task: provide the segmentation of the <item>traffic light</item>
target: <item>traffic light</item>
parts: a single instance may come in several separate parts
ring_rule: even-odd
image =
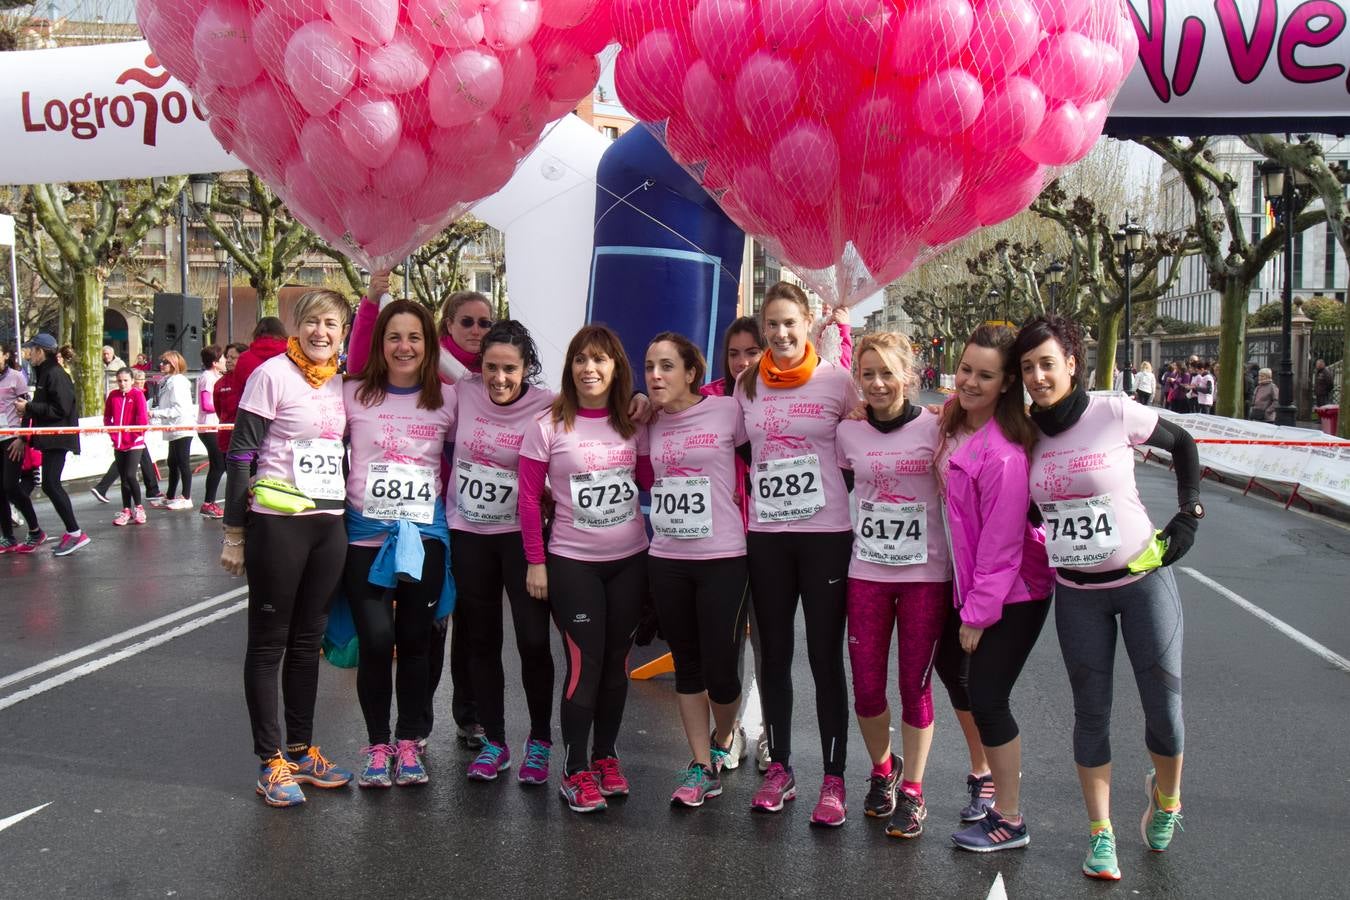
[[[933,337],[931,340],[931,344],[934,352],[940,354],[943,352],[944,344],[944,339],[941,337]]]

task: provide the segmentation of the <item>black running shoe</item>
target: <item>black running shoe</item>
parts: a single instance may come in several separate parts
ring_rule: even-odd
[[[869,788],[864,801],[864,810],[866,815],[872,817],[886,817],[891,815],[896,807],[896,798],[904,763],[898,756],[891,754],[891,772],[889,776],[873,775],[869,777]]]

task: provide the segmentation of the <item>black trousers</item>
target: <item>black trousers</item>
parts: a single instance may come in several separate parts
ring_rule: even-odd
[[[22,470],[22,460],[13,460],[8,456],[16,438],[10,438],[0,442],[0,472],[3,488],[0,492],[0,533],[6,538],[15,539],[10,508],[18,510],[30,530],[37,530],[39,527],[31,495],[36,486],[36,476],[31,474],[26,477]]]
[[[68,451],[63,449],[43,449],[42,454],[42,491],[48,498],[65,527],[67,533],[79,532],[80,528],[74,514],[72,502],[61,481],[63,471]]]
[[[706,690],[711,701],[720,704],[736,703],[741,694],[740,669],[740,650],[743,644],[749,597],[748,572],[745,557],[701,560],[681,560],[649,556],[648,571],[651,592],[655,602],[662,632],[674,658],[676,692],[684,694],[699,694]]]
[[[144,448],[138,448],[126,450],[114,450],[115,458],[114,463],[118,469],[121,482],[121,495],[124,509],[130,509],[142,505],[141,487],[137,477],[141,458],[144,454]]]

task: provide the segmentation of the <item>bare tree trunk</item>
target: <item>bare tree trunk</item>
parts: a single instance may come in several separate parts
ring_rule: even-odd
[[[1251,287],[1251,282],[1232,274],[1225,280],[1221,295],[1220,347],[1214,411],[1216,415],[1241,418],[1244,404],[1243,381],[1247,311]]]
[[[1120,333],[1120,327],[1123,317],[1123,309],[1110,309],[1109,305],[1101,305],[1098,309],[1098,334],[1096,375],[1094,389],[1109,391],[1112,387],[1117,343]]]
[[[76,356],[80,363],[74,376],[80,415],[96,415],[103,407],[103,368],[95,362],[100,360],[103,330],[105,281],[98,267],[72,272],[75,296],[74,328]]]

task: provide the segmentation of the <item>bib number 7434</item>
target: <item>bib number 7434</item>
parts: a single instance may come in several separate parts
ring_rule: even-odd
[[[1082,569],[1099,565],[1109,559],[1122,544],[1110,494],[1087,498],[1039,503],[1047,536],[1047,548],[1050,564],[1055,567]]]

